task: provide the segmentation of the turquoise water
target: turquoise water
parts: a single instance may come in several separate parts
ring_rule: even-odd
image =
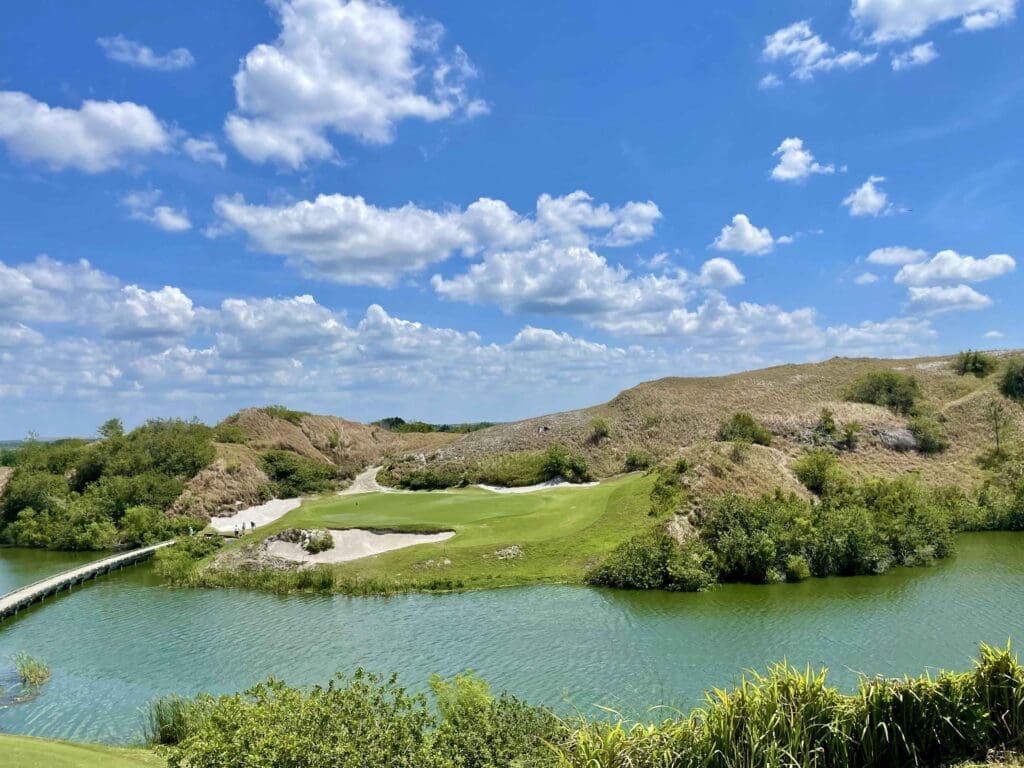
[[[71,739],[129,742],[141,739],[144,708],[156,695],[237,691],[273,674],[295,684],[324,681],[335,671],[362,667],[381,672],[397,671],[403,684],[420,690],[431,673],[450,675],[472,667],[495,687],[566,712],[575,707],[596,715],[595,704],[643,717],[649,705],[666,704],[686,709],[699,703],[704,689],[732,684],[746,668],[762,669],[772,661],[829,666],[834,684],[850,687],[859,673],[893,675],[967,666],[981,641],[998,644],[1024,636],[1024,534],[972,534],[958,537],[958,556],[933,568],[899,570],[884,576],[815,580],[795,585],[722,587],[705,594],[630,593],[562,586],[533,587],[448,595],[365,598],[273,595],[235,590],[174,590],[159,585],[147,564],[106,576],[0,624],[0,666],[17,650],[26,650],[50,663],[54,678],[35,701],[0,710],[0,730]],[[82,558],[0,549],[0,590],[30,581]]]

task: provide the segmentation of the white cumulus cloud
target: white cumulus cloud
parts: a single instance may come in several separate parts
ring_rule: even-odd
[[[938,286],[910,287],[908,290],[909,308],[914,311],[918,311],[928,314],[937,314],[958,311],[968,311],[985,309],[991,306],[993,302],[989,297],[964,284],[953,286]]]
[[[875,61],[877,53],[865,53],[854,50],[848,50],[840,53],[814,33],[809,21],[803,20],[780,29],[764,38],[763,57],[770,62],[785,62],[790,68],[792,77],[801,80],[811,80],[816,73],[838,69],[848,70],[860,68]]]
[[[959,21],[962,29],[970,31],[982,30],[1012,21],[1015,16],[1017,0],[852,0],[851,14],[856,23],[869,37],[872,42],[883,43],[918,38],[934,25],[955,20]]]
[[[873,250],[867,257],[867,261],[875,264],[887,266],[899,266],[923,261],[929,256],[928,251],[921,249],[913,249],[903,246],[890,246]]]
[[[97,38],[97,42],[104,51],[109,59],[139,68],[163,71],[172,71],[190,68],[195,62],[189,49],[178,47],[165,54],[157,54],[149,47],[126,38],[119,34],[114,36]]]
[[[851,216],[871,216],[876,217],[893,213],[895,208],[889,200],[886,192],[877,185],[885,181],[885,177],[879,176],[870,176],[863,184],[843,199],[842,204],[848,208]]]
[[[936,59],[939,55],[932,42],[927,42],[915,46],[903,52],[895,54],[891,57],[891,66],[894,71],[900,71],[926,65]]]
[[[42,162],[54,170],[73,168],[90,173],[97,173],[125,165],[130,160],[148,153],[168,151],[171,138],[161,123],[148,108],[129,102],[98,101],[86,100],[79,109],[52,107],[20,92],[4,91],[0,93],[0,138],[12,155],[21,160]]]
[[[246,54],[234,79],[237,108],[227,119],[224,127],[230,140],[243,155],[256,162],[272,161],[297,169],[310,160],[323,160],[336,156],[329,134],[347,134],[367,143],[384,144],[392,142],[398,121],[411,118],[433,121],[460,116],[471,118],[487,111],[486,103],[470,95],[469,83],[477,74],[461,47],[445,54],[441,49],[442,26],[403,15],[398,8],[387,3],[356,0],[279,0],[271,4],[280,19],[281,31],[275,42],[260,44]]]
[[[202,163],[211,163],[222,167],[226,167],[227,157],[220,149],[216,141],[208,137],[195,138],[190,136],[183,144],[183,150],[192,160]]]
[[[649,238],[661,214],[654,202],[629,202],[618,208],[596,203],[584,192],[578,191],[562,196],[540,195],[533,216],[519,214],[502,201],[483,197],[463,209],[430,210],[411,203],[387,209],[370,204],[361,197],[322,194],[314,200],[274,206],[249,204],[240,196],[216,198],[214,207],[220,221],[215,233],[238,229],[246,233],[254,250],[284,256],[304,273],[348,284],[392,285],[403,273],[419,271],[458,252],[470,255],[478,252],[528,248],[543,241],[558,246],[625,245]]]
[[[778,164],[772,169],[771,176],[775,181],[801,181],[814,174],[831,174],[835,172],[835,166],[831,164],[822,165],[816,161],[812,153],[804,147],[802,139],[794,137],[784,139],[772,155],[779,158]]]
[[[759,228],[752,224],[747,215],[740,213],[732,217],[732,223],[723,227],[719,235],[712,243],[712,247],[721,251],[732,251],[739,252],[749,255],[761,255],[771,252],[777,242],[785,244],[792,241],[792,238],[776,240],[767,227]]]
[[[128,211],[130,218],[147,222],[167,232],[178,233],[191,229],[191,222],[186,211],[157,204],[162,194],[161,190],[132,191],[121,198],[121,203]]]
[[[931,259],[925,262],[908,264],[902,267],[895,277],[896,283],[914,286],[931,285],[942,283],[959,283],[980,282],[992,279],[1011,272],[1015,269],[1015,260],[1007,254],[993,254],[981,259],[959,254],[952,250],[944,250],[939,252]]]

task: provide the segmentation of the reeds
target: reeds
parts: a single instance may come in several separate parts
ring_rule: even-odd
[[[988,752],[1011,752],[1024,746],[1024,669],[1009,650],[984,646],[972,672],[913,678],[863,678],[856,694],[846,695],[827,685],[825,671],[800,670],[784,665],[772,666],[766,674],[750,674],[735,690],[709,692],[704,707],[684,717],[656,725],[570,721],[565,723],[565,741],[557,747],[564,768],[914,768],[983,759]]]
[[[51,677],[50,669],[45,663],[23,651],[18,651],[12,658],[16,668],[18,676],[22,685],[28,688],[37,688],[49,681]]]

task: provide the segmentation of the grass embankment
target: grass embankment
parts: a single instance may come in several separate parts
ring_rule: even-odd
[[[141,766],[166,766],[166,760],[149,750],[129,748],[117,748],[101,745],[48,740],[31,737],[0,734],[0,764],[22,768],[137,768]]]
[[[561,488],[524,494],[498,494],[473,487],[446,492],[381,493],[325,498],[307,502],[261,532],[265,538],[289,528],[362,528],[403,532],[455,531],[454,537],[442,543],[424,544],[330,567],[335,589],[345,592],[378,592],[464,588],[490,588],[542,582],[582,583],[587,571],[618,545],[652,525],[650,494],[654,480],[648,476],[628,475],[588,488]],[[234,559],[230,549],[220,555],[217,568],[207,567],[198,579],[201,585],[275,587],[295,575],[275,576],[267,572],[223,567]],[[235,547],[252,547],[260,544],[254,537]]]

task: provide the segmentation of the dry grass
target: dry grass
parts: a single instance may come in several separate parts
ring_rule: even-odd
[[[780,467],[779,485],[790,483],[781,467],[804,451],[811,442],[813,428],[823,407],[832,409],[839,425],[856,420],[863,428],[858,450],[844,453],[842,459],[854,474],[891,476],[916,470],[927,481],[972,485],[982,474],[974,459],[991,444],[982,413],[983,404],[996,394],[997,373],[985,379],[957,375],[952,368],[952,356],[894,360],[835,358],[816,364],[787,365],[721,377],[670,378],[644,383],[621,393],[606,404],[505,424],[461,436],[443,448],[424,454],[419,463],[468,465],[495,453],[541,449],[558,442],[584,454],[594,472],[602,477],[622,472],[628,452],[639,448],[662,460],[715,441],[720,421],[737,411],[748,411],[774,432],[775,463]],[[926,399],[939,410],[953,445],[948,452],[934,455],[895,451],[884,446],[881,435],[906,429],[906,419],[878,406],[844,402],[844,394],[854,380],[869,372],[891,369],[911,373],[919,380]],[[591,423],[599,417],[609,424],[609,436],[593,441]],[[1012,407],[1017,435],[1024,434],[1024,409]],[[751,485],[761,487],[761,479]]]

